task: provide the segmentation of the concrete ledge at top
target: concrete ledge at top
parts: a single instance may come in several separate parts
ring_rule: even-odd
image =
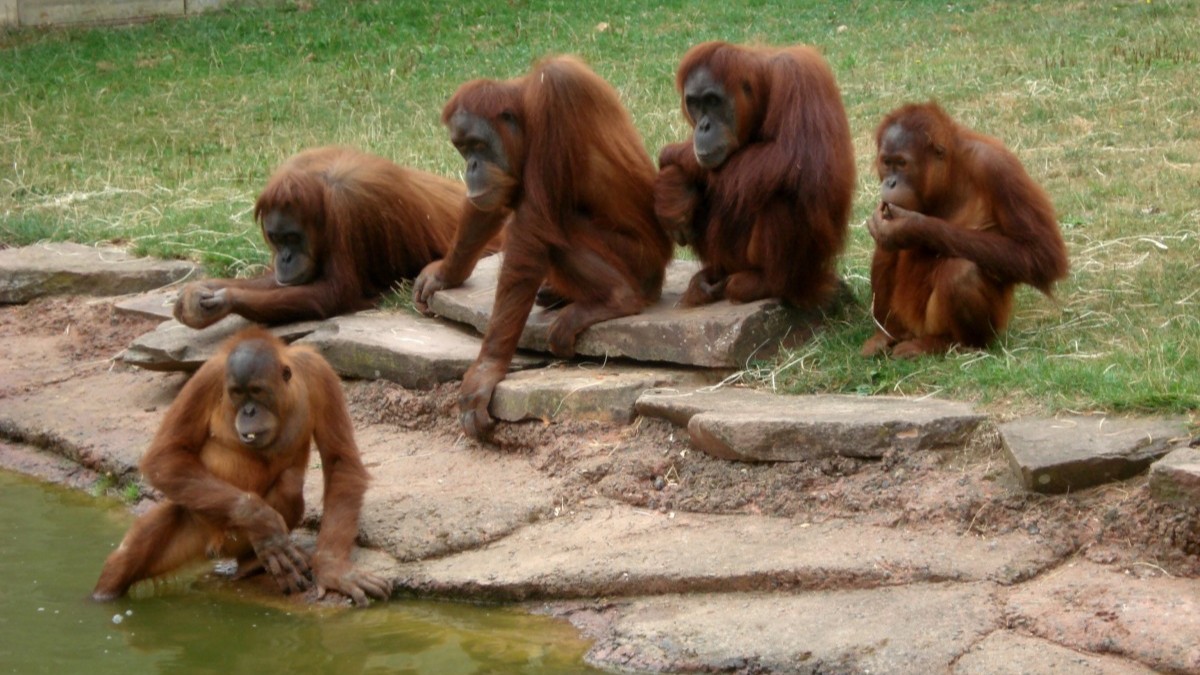
[[[196,271],[195,265],[187,262],[134,257],[119,248],[86,246],[72,243],[48,243],[0,250],[0,304],[22,304],[44,296],[74,294],[97,296],[116,296],[156,289],[180,281]]]
[[[736,305],[725,301],[697,308],[676,308],[675,304],[699,266],[695,261],[674,260],[668,268],[662,296],[659,302],[637,315],[610,320],[594,325],[579,336],[576,346],[577,354],[589,356],[623,357],[646,362],[666,362],[715,368],[744,368],[750,359],[770,357],[783,340],[798,342],[807,337],[821,317],[819,312],[802,312],[786,306],[777,300],[765,300]],[[468,324],[483,333],[491,315],[502,254],[481,259],[471,276],[463,286],[434,293],[430,303],[431,310],[443,318]],[[521,348],[547,352],[547,332],[556,311],[534,307],[520,341]]]
[[[319,329],[299,341],[316,347],[341,376],[365,379],[386,379],[411,389],[428,389],[439,383],[461,379],[479,353],[481,341],[479,337],[441,321],[415,315],[405,311],[368,311],[360,313],[335,317],[322,323]],[[517,353],[509,369],[517,370],[544,365],[548,357]]]
[[[773,394],[755,390],[724,388],[681,392],[648,391],[639,398],[636,407],[638,414],[662,418],[687,428],[693,446],[717,458],[746,461],[800,461],[830,456],[879,457],[890,449],[906,450],[956,448],[967,444],[987,418],[962,403],[931,399],[829,395],[802,396]]]
[[[120,357],[122,362],[152,371],[194,371],[214,355],[221,343],[238,331],[254,324],[248,320],[236,315],[231,315],[204,329],[196,330],[172,319],[161,324],[152,331],[136,338]],[[267,328],[286,342],[292,342],[313,332],[322,324],[318,320],[283,325]]]
[[[1165,455],[1176,442],[1184,437],[1184,424],[1182,420],[1120,418],[1101,416],[1070,416],[1065,418],[1028,419],[1007,423],[1000,426],[1003,443],[1011,465],[1026,489],[1044,493],[1060,493],[1131,477],[1142,472],[1155,460]]]
[[[82,24],[117,24],[143,21],[158,17],[174,17],[196,14],[230,6],[250,4],[244,0],[0,0],[0,25],[40,26]]]

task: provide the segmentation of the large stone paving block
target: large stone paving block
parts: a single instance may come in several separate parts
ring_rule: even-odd
[[[705,372],[679,369],[654,369],[634,366],[586,364],[559,364],[554,367],[509,374],[496,388],[489,410],[496,418],[512,422],[530,419],[553,420],[561,415],[575,419],[587,419],[628,423],[636,416],[634,406],[639,396],[648,389],[683,385],[699,386],[711,377]]]
[[[155,319],[165,321],[173,319],[174,306],[179,294],[178,289],[152,291],[139,294],[119,301],[114,304],[114,308],[118,313],[135,317]]]
[[[735,305],[724,301],[697,308],[679,308],[674,305],[698,266],[697,262],[676,260],[670,264],[661,300],[638,315],[600,322],[579,335],[576,348],[579,355],[625,357],[639,361],[664,362],[719,368],[742,368],[751,359],[769,357],[783,340],[798,342],[808,335],[819,318],[819,313],[804,314],[773,299]],[[430,307],[439,316],[470,325],[483,333],[490,318],[502,255],[482,259],[469,280],[461,287],[438,292],[431,298]],[[534,307],[520,341],[521,348],[547,352],[547,329],[557,312]]]
[[[1200,644],[1195,637],[1200,634],[1200,590],[1196,579],[1157,576],[1145,577],[1085,562],[1073,562],[1017,587],[1010,596],[1006,613],[1009,625],[1019,627],[1022,631],[1079,651],[1122,655],[1165,673],[1200,673]]]
[[[235,333],[254,324],[241,316],[231,315],[206,328],[197,330],[173,320],[163,322],[152,331],[137,338],[121,355],[121,360],[128,364],[154,371],[194,371],[215,354],[220,344]],[[322,324],[318,320],[270,327],[271,332],[287,342],[292,342],[313,332]]]
[[[1025,419],[1001,425],[1000,430],[1011,466],[1027,489],[1044,493],[1060,493],[1131,477],[1142,472],[1155,460],[1166,454],[1175,441],[1184,435],[1183,421],[1174,420],[1071,416],[1051,419]]]
[[[863,588],[932,581],[993,581],[1006,584],[1033,576],[1057,561],[1052,551],[1028,537],[1012,533],[988,538],[837,522],[802,524],[790,519],[754,516],[648,512],[621,505],[605,507],[601,499],[590,504],[574,506],[579,512],[542,520],[484,548],[406,565],[404,588],[422,594],[483,600],[513,600],[635,596],[651,594],[829,588],[835,586]]]
[[[165,286],[183,279],[195,271],[195,265],[185,262],[133,257],[121,249],[85,246],[72,243],[52,243],[0,250],[0,304],[24,303],[43,296],[69,294],[99,296],[112,296],[136,293]]]
[[[873,673],[908,675],[948,673],[954,660],[998,627],[1004,618],[991,597],[993,587],[985,583],[967,584],[933,584],[866,590],[836,590],[808,593],[737,593],[661,596],[635,599],[621,606],[621,611],[598,631],[599,639],[588,655],[587,661],[619,672],[827,674],[843,675]]]
[[[499,540],[542,518],[562,502],[561,487],[530,464],[483,447],[457,442],[455,436],[401,429],[384,425],[370,425],[356,429],[355,436],[372,480],[364,498],[359,529],[363,544],[382,550],[402,560],[437,558]],[[310,469],[305,486],[305,500],[310,517],[315,517],[321,505],[323,482],[319,469]]]
[[[411,389],[426,389],[442,382],[460,379],[478,355],[481,341],[479,337],[435,319],[416,316],[407,312],[372,312],[336,317],[327,321],[318,330],[299,341],[315,346],[341,376],[365,379],[386,379]],[[510,368],[517,370],[538,366],[546,362],[546,357],[516,354]]]
[[[842,396],[835,395],[801,396],[778,395],[756,390],[723,388],[714,390],[705,389],[688,392],[647,392],[638,400],[637,411],[644,415],[660,417],[687,428],[693,445],[711,455],[726,459],[750,461],[796,461],[835,455],[858,457],[881,457],[888,449],[906,450],[964,447],[987,418],[973,411],[968,404],[931,399]]]
[[[1156,501],[1183,506],[1200,507],[1200,448],[1181,447],[1172,451],[1160,460],[1152,464],[1150,469],[1149,484],[1150,493]]]

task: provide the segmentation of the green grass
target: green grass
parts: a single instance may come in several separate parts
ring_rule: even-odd
[[[1195,412],[1200,406],[1200,165],[1200,2],[1163,0],[1095,3],[947,2],[750,3],[509,1],[468,3],[320,1],[282,4],[128,27],[0,32],[0,246],[47,239],[122,242],[141,253],[201,260],[213,274],[254,274],[268,258],[248,213],[254,196],[275,164],[304,147],[329,143],[351,144],[428,171],[457,176],[461,164],[437,122],[441,105],[457,85],[470,77],[515,77],[545,53],[578,53],[619,89],[650,152],[687,134],[672,84],[674,67],[691,43],[713,38],[768,44],[809,43],[821,48],[838,76],[855,137],[859,176],[852,240],[840,264],[862,303],[841,313],[816,340],[769,363],[752,364],[745,377],[786,391],[928,394],[970,400],[993,410]],[[1006,339],[986,352],[902,362],[858,358],[858,345],[870,334],[868,264],[872,244],[861,225],[879,192],[869,171],[874,126],[885,112],[905,101],[936,98],[961,122],[1004,139],[1051,194],[1068,242],[1074,268],[1052,300],[1022,288]]]

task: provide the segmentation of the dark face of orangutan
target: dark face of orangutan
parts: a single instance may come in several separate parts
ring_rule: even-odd
[[[272,249],[276,281],[281,285],[288,286],[305,284],[315,279],[318,275],[317,257],[312,249],[313,243],[302,223],[285,210],[272,210],[263,218],[263,229],[264,237]]]
[[[739,148],[737,121],[737,109],[735,99],[730,96],[721,82],[715,79],[708,68],[697,68],[688,77],[685,83],[683,95],[687,113],[694,125],[694,150],[697,161],[702,168],[711,170],[719,166]]]
[[[467,188],[467,196],[474,206],[484,212],[491,212],[501,208],[511,206],[522,169],[520,159],[508,151],[502,133],[491,121],[460,108],[449,119],[450,140],[466,162],[465,181]],[[520,127],[512,113],[503,113],[497,123],[503,127],[503,133],[513,138],[515,147],[522,147]]]
[[[230,353],[227,363],[225,383],[225,395],[228,403],[235,412],[234,425],[238,440],[246,446],[254,449],[268,447],[275,441],[279,426],[281,398],[276,394],[283,392],[291,378],[291,369],[279,361],[267,346],[254,341],[248,341],[241,344]]]
[[[945,150],[917,136],[903,125],[895,124],[887,129],[881,137],[877,159],[877,170],[881,183],[881,201],[923,214],[927,207],[926,200],[939,196],[936,187],[944,184],[945,164]]]

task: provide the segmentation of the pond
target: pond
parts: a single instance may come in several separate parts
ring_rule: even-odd
[[[600,673],[584,665],[581,659],[588,646],[567,623],[506,608],[435,602],[395,601],[361,610],[299,611],[282,603],[277,607],[240,599],[233,582],[204,583],[202,589],[189,582],[166,583],[113,603],[99,605],[87,599],[103,561],[133,519],[123,505],[0,470],[0,673],[168,673],[302,672],[438,674],[477,673]]]

